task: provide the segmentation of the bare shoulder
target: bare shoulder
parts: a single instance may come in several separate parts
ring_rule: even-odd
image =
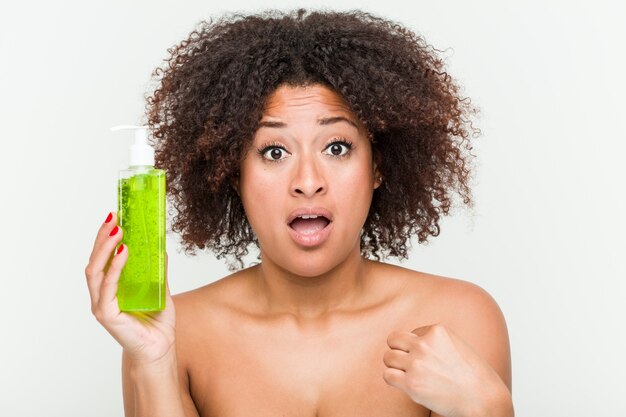
[[[402,293],[423,309],[427,307],[428,312],[435,314],[441,317],[448,313],[456,314],[462,308],[466,308],[472,305],[481,305],[487,307],[497,307],[497,304],[490,294],[481,287],[471,282],[459,279],[432,274],[386,263],[378,263],[376,267],[378,275],[386,282],[393,281],[397,282],[397,286],[402,289]]]
[[[478,315],[484,319],[498,319],[503,318],[502,313],[495,299],[484,289],[480,286],[472,282],[456,278],[420,273],[427,276],[427,279],[431,287],[431,294],[436,304],[432,306],[437,309],[438,314],[447,320],[465,320],[471,317],[477,318]]]
[[[185,292],[177,294],[172,297],[175,303],[177,320],[176,324],[177,328],[183,330],[189,327],[195,331],[200,324],[207,326],[221,323],[221,317],[250,296],[246,293],[247,286],[245,284],[248,273],[247,270],[242,270],[221,278],[213,282],[198,288]]]
[[[389,265],[388,270],[408,282],[402,286],[405,296],[414,307],[413,312],[415,319],[410,324],[415,328],[432,324],[439,324],[453,332],[465,342],[495,370],[510,390],[512,385],[509,335],[505,317],[497,302],[485,289],[474,283],[456,278],[441,276]]]
[[[246,305],[246,300],[250,300],[249,286],[245,285],[247,278],[247,270],[242,270],[219,279],[211,283],[189,291],[177,294],[172,297],[176,308],[176,338],[178,357],[183,363],[214,348],[218,348],[221,338],[231,333],[236,324],[235,319],[241,314],[237,310]]]
[[[499,320],[503,319],[502,313],[496,301],[485,289],[474,283],[461,279],[437,275],[388,264],[384,264],[384,268],[388,269],[389,275],[395,275],[403,282],[402,287],[406,295],[414,299],[419,298],[417,306],[423,308],[430,315],[443,321],[452,323],[456,320],[466,320],[470,317],[480,316],[484,319]]]

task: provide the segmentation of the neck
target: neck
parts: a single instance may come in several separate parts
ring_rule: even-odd
[[[365,293],[366,276],[369,270],[369,261],[361,256],[359,252],[353,252],[348,258],[335,267],[318,276],[303,276],[295,274],[283,268],[270,260],[263,258],[263,262],[256,267],[256,276],[261,297],[269,314],[287,314],[303,319],[318,319],[335,312],[351,310],[362,300]]]

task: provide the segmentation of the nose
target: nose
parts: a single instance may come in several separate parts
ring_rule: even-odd
[[[298,196],[312,197],[318,194],[323,194],[326,192],[327,186],[323,172],[320,168],[317,160],[311,156],[302,155],[295,167],[295,170],[290,187],[291,195]]]

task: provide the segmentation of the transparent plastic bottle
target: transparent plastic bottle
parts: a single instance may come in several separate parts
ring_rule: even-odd
[[[118,192],[118,223],[123,231],[122,244],[128,247],[128,258],[120,276],[117,294],[120,311],[159,311],[165,308],[166,285],[165,281],[166,269],[165,225],[166,219],[166,181],[165,171],[154,168],[154,152],[147,142],[147,126],[118,126],[111,130],[131,129],[135,130],[135,144],[130,148],[129,169],[119,171]]]

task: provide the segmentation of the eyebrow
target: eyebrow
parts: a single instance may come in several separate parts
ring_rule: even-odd
[[[320,126],[325,126],[341,122],[346,122],[358,129],[357,124],[352,120],[342,116],[336,116],[332,117],[319,118],[317,121]],[[273,128],[282,128],[287,126],[287,124],[283,122],[275,121],[262,121],[258,123],[258,128],[264,127]]]

